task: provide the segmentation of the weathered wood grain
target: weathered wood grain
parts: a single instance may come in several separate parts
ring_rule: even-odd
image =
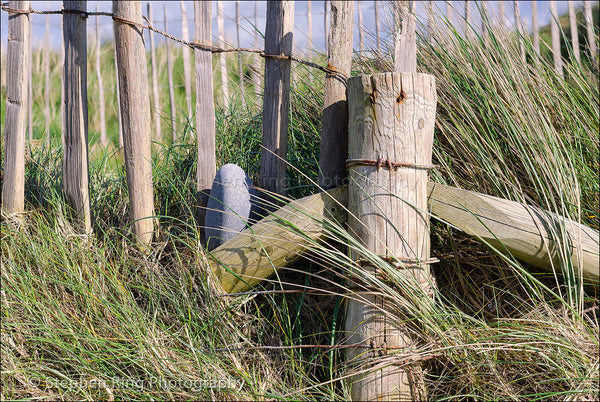
[[[201,232],[203,232],[205,208],[216,171],[215,140],[215,110],[213,86],[212,59],[212,51],[195,48],[196,104],[196,129],[198,153],[196,180],[196,188],[198,196],[198,219],[201,226]],[[199,43],[212,44],[212,11],[211,2],[194,2],[194,9],[195,29],[194,40]]]
[[[324,101],[322,116],[322,126],[319,161],[320,172],[319,177],[319,183],[322,188],[328,189],[340,186],[346,177],[346,171],[345,162],[347,158],[348,136],[348,108],[346,96],[346,79],[350,76],[351,70],[354,6],[353,2],[334,0],[331,2],[330,25],[327,50],[328,54],[327,62],[328,66],[341,74],[326,74],[325,84]]]
[[[433,76],[413,73],[385,73],[349,78],[348,83],[349,125],[349,159],[379,160],[420,165],[431,165],[431,160],[437,98]],[[353,237],[373,254],[417,261],[428,260],[430,248],[429,233],[429,217],[427,213],[427,186],[428,170],[416,167],[403,167],[396,169],[378,168],[374,166],[356,165],[349,168],[348,225]],[[393,320],[384,313],[395,309],[386,307],[389,301],[371,292],[360,292],[348,302],[346,324],[347,343],[370,343],[378,347],[410,347],[414,344],[402,326],[392,324]],[[407,369],[394,365],[375,370],[368,369],[378,356],[361,348],[349,348],[346,354],[347,363],[353,365],[359,373],[350,379],[352,400],[379,400],[422,399],[425,389],[421,386],[412,387]],[[417,288],[421,287],[425,294],[431,294],[433,283],[429,265],[422,263],[419,267],[402,269],[402,273]],[[364,267],[376,274],[376,267]],[[355,260],[363,257],[359,255],[351,256]]]
[[[169,96],[170,113],[171,131],[171,143],[175,143],[177,138],[176,129],[176,108],[174,92],[173,67],[173,62],[171,52],[171,46],[170,41],[168,38],[165,42],[166,46],[167,62],[167,68]],[[164,28],[165,32],[168,32],[167,5],[165,2],[163,11],[164,17]]]
[[[265,75],[263,104],[262,151],[259,180],[261,188],[270,192],[283,193],[286,189],[286,159],[288,139],[289,106],[291,61],[268,58],[265,61]],[[289,0],[279,0],[267,2],[267,19],[265,41],[265,53],[277,55],[291,55],[293,40],[294,12],[294,2]]]
[[[6,81],[7,89],[6,112],[4,139],[4,167],[2,189],[2,209],[9,214],[24,212],[24,183],[25,149],[26,126],[28,99],[28,88],[30,77],[28,73],[28,67],[30,63],[29,55],[30,27],[28,14],[9,14],[8,21],[7,64],[7,77]],[[29,1],[13,1],[8,2],[10,8],[21,10],[29,9],[30,5]]]
[[[91,215],[89,193],[88,150],[88,113],[87,90],[87,40],[86,18],[80,15],[66,12],[63,16],[63,31],[65,47],[64,72],[64,108],[63,159],[62,171],[63,175],[63,190],[74,215],[78,230],[84,233],[91,233]],[[86,11],[86,1],[64,1],[63,8]]]
[[[100,121],[100,141],[103,147],[108,146],[108,141],[106,129],[105,110],[104,95],[103,78],[101,72],[101,47],[99,23],[99,16],[96,14],[95,25],[96,42],[95,51],[95,68],[98,84],[99,107]],[[96,6],[96,12],[100,11],[98,3]]]
[[[191,79],[190,56],[190,48],[184,45],[182,48],[182,56],[184,71],[185,91],[187,111],[187,119],[192,119],[192,100]],[[188,25],[187,14],[184,1],[180,1],[181,12],[182,18],[182,40],[189,41],[189,30]]]
[[[396,1],[393,3],[394,13],[394,20],[395,24],[394,29],[394,71],[398,73],[406,72],[411,73],[416,72],[417,61],[416,57],[417,51],[415,26],[416,24],[414,14],[410,8],[409,1]]]
[[[341,223],[346,220],[347,187],[340,187],[329,191],[309,196],[293,201],[242,232],[211,252],[211,262],[212,270],[220,282],[224,290],[229,293],[245,291],[272,275],[277,268],[287,266],[302,256],[309,248],[325,238],[327,230],[322,222],[327,218]]]
[[[143,38],[143,31],[139,28],[114,20],[115,39],[118,69],[120,100],[124,146],[125,162],[133,232],[140,245],[149,244],[152,239],[154,227],[153,187],[152,180],[151,153],[151,130],[150,123],[151,119],[145,48]],[[115,16],[142,24],[141,1],[121,1],[113,0],[113,12]]]

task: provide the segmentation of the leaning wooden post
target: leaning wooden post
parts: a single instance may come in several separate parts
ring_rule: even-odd
[[[170,115],[171,117],[171,143],[174,143],[176,140],[176,129],[175,125],[176,119],[176,108],[174,92],[173,73],[173,65],[170,46],[170,39],[167,38],[165,41],[167,57],[167,69],[169,92]],[[167,3],[164,3],[164,8],[163,12],[164,16],[164,27],[165,32],[168,32],[167,7]]]
[[[575,58],[578,64],[582,63],[581,62],[579,44],[578,32],[577,23],[577,19],[575,9],[574,1],[569,0],[568,3],[570,26],[571,37],[573,52]]]
[[[395,42],[396,72],[356,77],[348,79],[349,135],[349,230],[369,251],[386,259],[392,269],[399,269],[412,292],[422,292],[424,297],[432,296],[434,283],[428,263],[430,247],[427,208],[427,191],[428,169],[431,163],[437,97],[434,76],[416,73],[416,47],[414,24],[407,2],[403,2],[397,21]],[[416,343],[391,312],[408,306],[396,306],[384,296],[368,291],[353,293],[348,302],[346,324],[349,344],[368,344],[369,348],[350,348],[347,352],[348,363],[356,368],[357,374],[350,378],[352,400],[426,400],[422,372],[418,364],[401,364],[414,350]],[[370,263],[369,259],[353,250],[353,260],[360,260],[364,269],[377,277],[385,273]],[[374,364],[380,368],[369,370]]]
[[[7,89],[6,114],[4,140],[4,171],[2,187],[2,209],[8,214],[24,212],[24,169],[26,125],[28,98],[28,82],[30,78],[28,74],[29,56],[28,50],[30,37],[29,32],[30,26],[29,21],[30,15],[26,13],[9,13],[8,22],[7,63],[7,77],[6,81]],[[29,10],[30,6],[29,1],[9,1],[9,8],[17,10]]]
[[[151,55],[152,81],[153,97],[153,114],[155,126],[155,131],[154,138],[157,142],[162,140],[161,127],[161,121],[159,112],[160,108],[159,92],[157,74],[157,67],[155,49],[154,34],[152,30],[149,30],[149,32]],[[153,24],[152,9],[152,4],[149,2],[147,6],[148,19],[152,25]]]
[[[346,176],[345,160],[347,159],[347,125],[348,117],[346,93],[346,79],[350,76],[351,68],[354,6],[353,2],[334,0],[331,1],[330,26],[327,48],[328,52],[328,65],[333,67],[336,72],[326,74],[325,86],[319,164],[320,169],[319,180],[319,185],[326,189],[341,186]]]
[[[191,80],[190,57],[190,50],[188,46],[184,45],[182,47],[182,56],[184,68],[185,90],[187,109],[187,119],[191,121],[192,113],[192,101]],[[184,1],[180,1],[181,12],[182,16],[182,39],[185,41],[189,41],[189,32],[186,8],[185,7]]]
[[[64,86],[65,96],[64,100],[65,124],[63,135],[63,190],[72,209],[80,231],[88,234],[91,230],[91,218],[89,192],[88,154],[88,115],[87,92],[87,42],[86,16],[73,13],[64,13],[63,18],[63,29],[65,48],[64,73]],[[86,1],[64,1],[64,9],[86,12]]]
[[[148,87],[146,57],[142,30],[136,26],[121,22],[115,19],[114,23],[115,39],[118,69],[121,114],[124,145],[125,163],[133,231],[137,241],[142,245],[151,243],[154,228],[153,215],[154,217],[151,157],[151,140],[149,92]],[[118,18],[128,20],[138,24],[142,24],[141,1],[121,1],[113,0],[113,14]]]
[[[198,221],[201,227],[201,234],[203,232],[205,213],[205,208],[216,171],[215,140],[215,114],[212,65],[212,53],[210,49],[195,48],[196,103],[196,131],[198,148],[197,169],[197,180],[196,187],[199,205],[198,214]],[[194,1],[195,32],[194,41],[199,44],[212,45],[212,12],[211,1]]]
[[[554,64],[556,72],[560,79],[563,79],[563,70],[561,53],[560,42],[560,35],[559,18],[556,5],[556,1],[551,0],[549,4],[550,4],[551,19],[550,23],[551,25],[551,34],[553,54]]]
[[[101,71],[101,46],[99,24],[99,15],[96,15],[95,28],[96,37],[95,66],[98,83],[99,104],[100,120],[100,135],[101,143],[104,147],[108,145],[108,140],[106,130],[105,113],[104,94],[103,81]],[[100,11],[98,3],[96,6],[96,12]]]
[[[270,192],[283,193],[286,188],[286,158],[288,138],[289,104],[291,59],[268,58],[265,61],[265,72],[263,106],[263,117],[262,140],[263,148],[260,166],[260,187]],[[268,1],[267,10],[265,44],[265,54],[270,55],[279,55],[290,56],[292,51],[294,16],[294,2],[289,0]]]

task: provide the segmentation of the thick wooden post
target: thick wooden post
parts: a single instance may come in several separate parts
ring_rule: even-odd
[[[182,55],[184,71],[185,89],[187,112],[187,119],[191,119],[192,115],[192,101],[191,80],[190,57],[190,50],[188,46],[182,45]],[[182,39],[185,41],[189,41],[189,32],[186,8],[185,7],[184,1],[180,1],[181,12],[182,16]]]
[[[99,17],[100,16],[96,15],[95,28],[96,37],[95,62],[95,66],[98,83],[99,104],[100,120],[100,137],[101,143],[104,147],[108,145],[108,140],[106,130],[105,113],[104,94],[103,81],[101,71],[101,46],[99,24]],[[100,5],[96,4],[96,12],[100,11],[99,10],[99,6]]]
[[[7,77],[6,81],[7,89],[6,112],[4,146],[4,171],[2,187],[2,208],[7,214],[24,212],[24,167],[27,107],[28,103],[28,83],[30,78],[28,74],[30,29],[30,14],[16,14],[10,13],[8,19],[7,66]],[[30,6],[28,1],[9,1],[9,7],[13,9],[28,10]]]
[[[540,43],[539,30],[537,0],[532,0],[531,4],[532,14],[532,29],[533,43],[534,49],[537,55],[540,56]]]
[[[89,190],[88,155],[88,115],[87,92],[87,37],[86,20],[84,16],[72,13],[65,13],[63,17],[63,28],[65,47],[64,74],[64,83],[65,97],[63,101],[65,106],[65,125],[63,135],[63,188],[70,206],[79,225],[79,230],[85,233],[91,232],[91,220]],[[64,1],[64,8],[86,12],[86,1]]]
[[[155,126],[155,130],[154,139],[157,141],[162,141],[160,111],[160,104],[158,83],[157,74],[157,66],[155,50],[154,32],[150,30],[148,32],[150,41],[151,57],[152,78],[153,100],[153,114]],[[152,5],[149,1],[147,5],[148,18],[153,25]]]
[[[153,215],[154,217],[151,157],[151,147],[150,108],[145,48],[142,29],[114,20],[114,27],[117,58],[123,134],[126,170],[133,232],[140,244],[147,244],[151,242],[154,228]],[[113,15],[142,25],[141,1],[121,1],[113,0]]]
[[[588,43],[591,59],[598,63],[598,58],[597,49],[594,31],[594,25],[592,15],[592,10],[591,1],[587,0],[584,3],[584,18],[585,18]]]
[[[556,72],[560,79],[563,79],[563,70],[561,53],[560,42],[560,35],[559,18],[557,10],[556,1],[551,0],[549,3],[550,4],[551,20],[550,22],[551,26],[551,34],[553,54],[554,64]]]
[[[176,140],[176,128],[175,124],[176,120],[176,108],[174,92],[173,73],[173,64],[170,46],[170,39],[167,38],[165,41],[167,57],[167,69],[169,92],[170,115],[171,117],[171,143],[174,143]],[[164,3],[164,8],[163,12],[164,16],[164,28],[165,32],[168,32],[167,9],[167,3]]]
[[[205,209],[208,201],[208,197],[216,171],[215,140],[215,112],[213,86],[212,51],[195,48],[196,91],[196,128],[198,149],[197,174],[197,180],[196,187],[199,205],[198,214],[199,223],[203,232]],[[211,1],[195,1],[194,6],[195,30],[194,41],[200,43],[208,45],[212,45],[212,12]]]
[[[328,49],[328,65],[333,66],[339,74],[327,74],[325,82],[324,104],[322,118],[322,128],[319,163],[320,168],[319,183],[323,188],[328,189],[342,185],[346,175],[345,161],[347,157],[347,125],[348,117],[346,93],[346,79],[350,76],[351,68],[354,6],[353,2],[333,0],[331,2],[330,25],[327,49]]]
[[[286,188],[286,158],[288,138],[290,78],[291,61],[271,58],[265,58],[265,65],[262,140],[263,148],[260,167],[260,187],[270,192],[283,193]],[[294,10],[294,2],[289,0],[268,1],[267,10],[265,44],[265,53],[269,55],[291,55],[293,40]]]
[[[415,293],[420,287],[426,295],[431,295],[433,281],[427,261],[429,257],[429,219],[427,213],[427,166],[431,164],[436,102],[435,80],[433,76],[413,73],[386,73],[369,76],[352,77],[348,80],[350,181],[349,186],[349,227],[354,237],[375,254],[398,260],[396,267],[411,285]],[[356,367],[357,374],[350,379],[352,400],[386,400],[425,399],[419,366],[395,366],[413,352],[415,345],[392,312],[404,307],[391,305],[384,297],[367,292],[357,292],[348,303],[346,326],[349,344],[370,344],[376,349],[352,348],[347,351],[348,364]],[[408,164],[395,169],[361,164],[360,160],[386,161]],[[377,276],[383,273],[367,265],[365,269]],[[353,259],[365,258],[353,252]],[[381,368],[369,369],[374,364]]]
[[[570,30],[572,43],[573,53],[576,61],[579,65],[581,63],[578,34],[577,21],[575,9],[574,1],[570,0],[568,2],[569,15],[570,25]]]
[[[230,101],[229,86],[227,69],[226,58],[226,53],[219,53],[219,60],[221,80],[221,86],[223,101],[223,107],[227,114],[230,109]],[[217,21],[218,29],[219,45],[224,48],[225,47],[224,24],[222,4],[222,1],[217,1]]]

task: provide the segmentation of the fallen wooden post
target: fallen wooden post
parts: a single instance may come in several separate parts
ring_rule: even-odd
[[[339,187],[335,189],[295,200],[269,215],[212,251],[211,256],[212,271],[220,281],[223,288],[227,293],[246,291],[274,273],[277,268],[288,266],[299,258],[317,242],[325,237],[326,231],[323,225],[324,219],[330,219],[340,223],[346,221],[347,187]]]
[[[599,257],[600,239],[598,231],[538,208],[512,201],[440,184],[428,182],[428,210],[434,215],[475,238],[483,240],[500,251],[507,251],[517,258],[548,271],[558,264],[558,247],[549,230],[559,224],[563,225],[570,240],[571,257],[575,268],[581,266],[581,273],[586,283],[596,288],[600,287],[599,274]],[[347,187],[340,187],[332,190],[302,198],[272,214],[281,218],[278,223],[273,217],[267,217],[268,223],[261,221],[252,226],[251,230],[247,229],[212,252],[212,269],[220,280],[226,292],[242,292],[274,274],[277,268],[289,265],[309,250],[311,243],[317,242],[326,235],[321,223],[327,210],[341,224],[346,221]],[[304,236],[290,237],[290,226],[300,228],[307,228]],[[264,249],[257,244],[262,241]],[[265,254],[269,250],[269,259]]]

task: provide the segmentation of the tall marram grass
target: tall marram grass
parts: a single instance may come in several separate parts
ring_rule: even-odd
[[[182,119],[180,141],[156,147],[153,163],[156,219],[159,229],[151,254],[141,254],[131,243],[126,182],[118,151],[95,149],[90,171],[94,234],[87,238],[72,231],[61,190],[61,156],[59,127],[53,127],[53,148],[31,147],[27,161],[27,213],[19,220],[3,215],[1,245],[1,399],[349,399],[346,377],[365,368],[345,361],[343,349],[296,348],[303,345],[340,345],[345,341],[344,312],[348,299],[359,297],[349,289],[353,275],[379,288],[395,307],[384,312],[390,321],[400,323],[415,340],[416,349],[393,352],[377,363],[420,363],[430,399],[597,400],[599,392],[598,293],[579,282],[566,249],[559,264],[543,272],[466,236],[432,216],[432,254],[441,260],[433,266],[437,284],[434,299],[428,298],[408,276],[400,275],[354,240],[343,225],[324,220],[331,242],[312,245],[308,256],[246,294],[224,298],[210,271],[195,217],[195,150],[192,115]],[[557,77],[547,57],[538,58],[526,40],[528,64],[522,64],[515,34],[493,30],[470,41],[440,16],[437,34],[419,41],[419,71],[435,75],[439,100],[433,160],[441,167],[432,173],[432,180],[531,204],[598,228],[598,183],[599,109],[598,72],[591,63],[567,64],[564,81]],[[294,74],[288,159],[292,198],[316,192],[323,78],[299,67]],[[256,179],[260,160],[261,116],[234,104],[230,114],[217,110],[217,164],[237,163]],[[368,58],[369,52],[355,55],[353,75],[391,70],[390,50],[378,58]],[[367,256],[394,280],[384,283],[350,261],[349,249]],[[108,136],[116,143],[114,125]]]

